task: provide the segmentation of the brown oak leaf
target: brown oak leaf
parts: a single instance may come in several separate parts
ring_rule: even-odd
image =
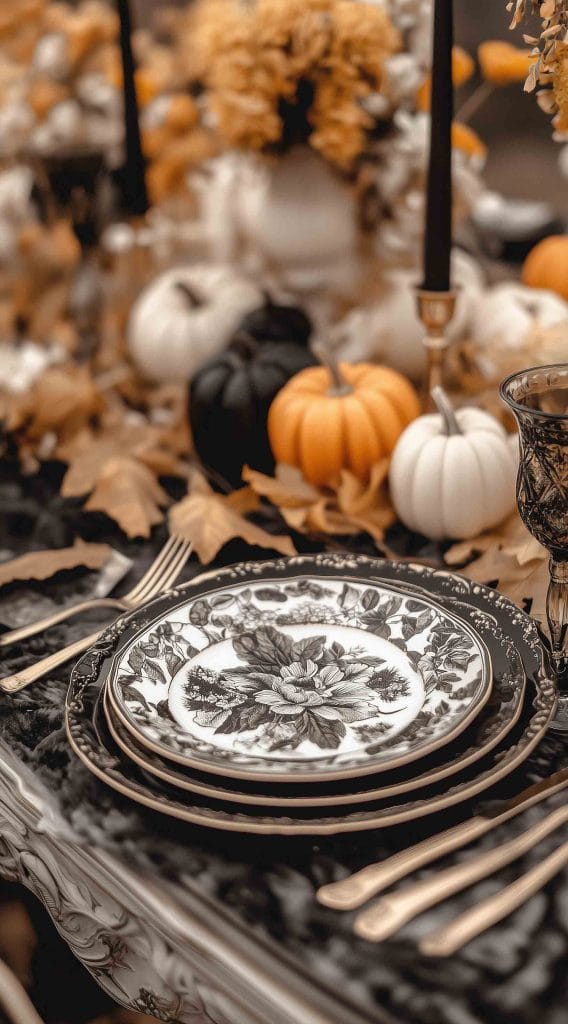
[[[289,537],[272,535],[247,519],[240,513],[251,508],[250,488],[237,491],[226,497],[214,492],[201,474],[195,472],[191,476],[188,495],[170,509],[169,522],[171,531],[191,541],[202,564],[210,563],[227,542],[237,537],[252,545],[280,552],[285,555],[293,555],[296,550]]]
[[[15,581],[46,580],[60,571],[83,567],[94,570],[102,568],[111,556],[112,550],[108,545],[87,543],[78,538],[71,547],[49,550],[33,551],[0,564],[0,587]]]

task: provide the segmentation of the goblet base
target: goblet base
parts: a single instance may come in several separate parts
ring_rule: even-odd
[[[559,697],[557,712],[553,721],[550,725],[550,731],[558,733],[568,733],[568,694],[561,693]]]

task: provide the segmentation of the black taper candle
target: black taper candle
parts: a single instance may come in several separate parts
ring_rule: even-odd
[[[132,24],[129,0],[116,0],[120,21],[120,44],[123,74],[124,116],[125,124],[125,163],[122,171],[121,180],[124,206],[126,211],[135,216],[143,215],[149,208],[145,175],[145,161],[142,149],[138,106],[135,81],[135,72],[136,68],[131,41]]]
[[[448,292],[450,286],[450,263],[452,239],[452,130],[453,108],[452,58],[453,38],[453,0],[434,0],[430,147],[426,207],[426,222],[424,252],[424,290]]]

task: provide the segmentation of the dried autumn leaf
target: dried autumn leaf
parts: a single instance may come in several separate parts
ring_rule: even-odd
[[[244,518],[237,509],[241,500],[238,493],[226,497],[216,494],[200,474],[193,474],[188,495],[170,509],[169,522],[171,531],[192,542],[195,551],[203,565],[211,562],[226,543],[235,538],[241,538],[248,544],[277,551],[285,555],[293,555],[296,549],[289,537],[272,535],[260,527]]]
[[[164,446],[162,431],[146,423],[117,425],[109,423],[104,431],[98,435],[88,430],[78,434],[66,444],[60,446],[57,452],[58,457],[70,464],[62,483],[61,494],[66,497],[80,497],[90,492],[96,484],[108,461],[117,457],[126,456],[144,465],[156,475],[180,475],[180,464],[175,454]]]
[[[132,458],[125,456],[111,458],[105,464],[98,477],[91,495],[85,506],[86,510],[103,512],[115,520],[128,537],[149,537],[152,526],[162,521],[163,515],[160,506],[168,505],[169,497],[148,467]]]
[[[343,471],[337,493],[337,501],[339,509],[346,519],[378,541],[382,540],[386,529],[395,522],[396,516],[388,495],[387,483],[389,463],[386,459],[374,465],[369,483],[365,485],[347,471]]]
[[[518,514],[516,511],[495,529],[482,533],[478,537],[458,542],[450,547],[446,552],[444,557],[447,564],[452,565],[460,565],[471,560],[475,557],[487,552],[491,556],[496,557],[498,552],[504,551],[506,555],[515,557],[519,556],[526,561],[536,557],[546,557],[544,550],[530,534]]]
[[[299,508],[321,500],[321,492],[305,481],[299,469],[286,464],[278,464],[275,470],[275,476],[271,477],[245,466],[242,472],[242,479],[250,484],[253,489],[259,496],[267,498],[271,503],[280,508]]]
[[[523,609],[530,602],[531,615],[543,622],[546,617],[545,604],[548,585],[548,553],[529,533],[518,514],[514,513],[498,530],[489,531],[472,540],[455,544],[446,552],[445,559],[449,565],[460,565],[477,555],[462,571],[465,575],[479,583],[491,583],[496,581],[498,590]]]
[[[60,571],[83,567],[94,570],[102,568],[111,556],[112,550],[108,545],[87,543],[79,539],[70,547],[60,549],[35,551],[0,564],[0,588],[15,581],[40,580],[48,579]]]
[[[375,541],[381,542],[386,529],[394,522],[396,517],[388,496],[386,485],[388,462],[384,460],[373,468],[371,479],[368,484],[363,484],[347,471],[343,471],[336,488],[318,489],[307,483],[296,468],[283,465],[276,466],[275,477],[271,478],[246,467],[243,473],[243,479],[247,480],[258,494],[266,498],[279,508],[280,513],[290,527],[303,533],[323,533],[331,535],[353,535],[363,532],[369,533]]]
[[[243,487],[232,492],[226,496],[226,502],[233,510],[239,514],[244,515],[258,510],[260,503],[260,498],[251,487]]]
[[[10,413],[6,426],[9,431],[24,431],[28,439],[39,440],[46,434],[53,432],[61,439],[71,438],[80,430],[84,428],[101,407],[100,395],[86,367],[80,367],[73,364],[47,368],[34,386],[19,399],[11,403]]]

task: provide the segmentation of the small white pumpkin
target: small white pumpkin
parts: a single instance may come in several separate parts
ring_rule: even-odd
[[[200,264],[171,269],[158,277],[139,296],[132,309],[128,327],[128,342],[131,355],[141,372],[150,379],[158,381],[189,381],[204,363],[224,350],[243,317],[262,304],[262,293],[257,286],[234,272],[230,267]]]
[[[561,298],[550,291],[531,288],[521,284],[511,282],[494,286],[481,295],[474,308],[471,325],[471,339],[473,343],[475,358],[482,372],[490,378],[500,371],[504,353],[508,351],[513,356],[516,350],[521,350],[531,331],[542,328],[547,329],[568,319],[568,304]]]
[[[435,388],[432,395],[440,412],[418,418],[403,433],[394,451],[390,471],[391,496],[398,516],[408,528],[433,540],[449,538],[457,540],[473,538],[502,521],[514,508],[518,456],[502,426],[489,414],[476,408],[464,408],[454,413],[442,389]]]

